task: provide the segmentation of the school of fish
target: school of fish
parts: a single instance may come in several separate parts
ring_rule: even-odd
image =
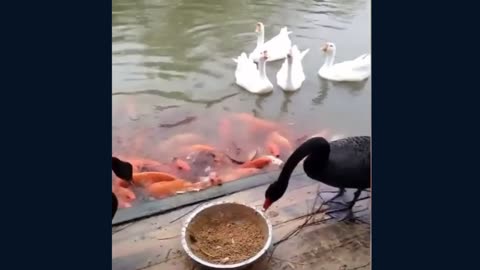
[[[178,134],[162,142],[157,146],[159,150],[164,149],[169,149],[170,154],[159,160],[152,159],[118,153],[113,153],[133,165],[133,186],[113,175],[112,190],[118,198],[120,208],[129,208],[138,197],[136,193],[139,189],[146,197],[158,199],[183,193],[199,191],[214,186],[256,174],[279,169],[295,148],[310,137],[321,136],[333,141],[344,136],[337,134],[331,134],[328,130],[323,130],[316,134],[297,136],[286,127],[254,116],[247,113],[238,113],[220,120],[217,131],[219,138],[208,143],[208,139],[197,134],[187,133]]]

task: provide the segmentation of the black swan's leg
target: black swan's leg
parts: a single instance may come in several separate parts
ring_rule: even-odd
[[[325,212],[334,218],[339,221],[341,221],[349,219],[353,219],[353,212],[352,210],[361,193],[364,190],[360,189],[359,189],[354,193],[354,197],[352,201],[342,208],[335,208]]]
[[[329,203],[327,202],[332,202],[343,195],[345,192],[345,188],[340,188],[338,193],[333,197],[325,202]]]
[[[354,194],[354,198],[353,199],[349,204],[349,209],[352,209],[354,206],[360,195],[363,190],[362,189],[358,189]]]
[[[345,192],[345,188],[340,188],[338,193],[333,197],[325,202],[325,206],[326,204],[329,208],[330,209],[342,209],[347,207],[348,206],[344,201],[342,198]]]

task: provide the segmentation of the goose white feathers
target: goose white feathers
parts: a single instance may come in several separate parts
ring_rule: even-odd
[[[262,52],[259,61],[258,70],[256,64],[252,60],[247,57],[246,53],[242,53],[237,59],[233,59],[237,64],[235,74],[236,84],[248,91],[255,94],[264,94],[269,93],[273,91],[273,85],[269,80],[266,74],[265,67],[265,63],[268,58],[267,51]]]
[[[249,58],[256,62],[258,62],[261,56],[260,55],[263,51],[267,50],[269,56],[267,62],[274,61],[286,58],[289,51],[292,43],[288,35],[293,32],[288,31],[287,27],[281,28],[279,34],[268,41],[264,43],[264,26],[262,22],[258,22],[256,26],[257,40],[257,45],[253,52],[249,54]]]
[[[307,49],[302,52],[300,52],[298,48],[295,44],[294,46],[292,46],[288,55],[281,67],[276,76],[277,80],[277,84],[285,91],[295,91],[299,89],[302,85],[305,79],[305,75],[303,70],[302,61],[304,57],[309,51],[309,49]]]
[[[370,54],[364,54],[352,60],[342,62],[338,63],[334,63],[336,51],[336,47],[334,43],[329,42],[324,45],[322,49],[325,54],[325,61],[321,68],[319,69],[318,74],[319,76],[328,80],[337,81],[362,81],[366,79],[370,76],[371,70],[371,58]]]

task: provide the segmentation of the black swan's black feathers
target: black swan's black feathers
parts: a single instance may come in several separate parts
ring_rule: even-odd
[[[326,166],[322,169],[316,158],[314,153],[308,156],[304,163],[304,169],[307,175],[312,178],[331,186],[342,188],[351,188],[364,189],[370,187],[370,137],[366,136],[359,136],[355,137],[350,137],[330,142],[330,152]]]

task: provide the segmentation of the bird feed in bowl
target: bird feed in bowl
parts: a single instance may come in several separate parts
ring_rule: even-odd
[[[203,210],[196,215],[187,226],[185,239],[189,248],[196,256],[205,261],[214,264],[235,264],[243,262],[255,256],[267,245],[267,241],[269,237],[269,227],[264,217],[255,210],[245,205],[233,203],[226,203],[212,206]]]

